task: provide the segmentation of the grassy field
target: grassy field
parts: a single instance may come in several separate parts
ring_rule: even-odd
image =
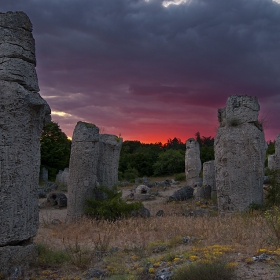
[[[167,269],[174,274],[172,279],[194,279],[201,280],[206,279],[280,279],[278,272],[280,250],[277,249],[274,231],[268,225],[263,213],[257,211],[229,216],[220,216],[213,206],[213,202],[199,203],[194,200],[179,202],[166,203],[165,192],[159,192],[160,199],[145,202],[152,214],[151,218],[132,218],[120,220],[115,222],[99,221],[84,218],[78,223],[61,223],[55,224],[46,219],[41,222],[38,234],[35,240],[39,247],[39,259],[31,267],[26,275],[31,279],[144,279],[155,279],[160,270]],[[194,272],[184,271],[190,267],[208,274],[208,278],[204,278],[200,275],[193,278],[187,275]],[[188,213],[199,209],[210,210],[208,216],[189,216]],[[213,277],[212,270],[216,271],[217,267],[225,269],[226,278]],[[265,253],[270,257],[260,262],[254,261],[252,257],[260,254]],[[159,210],[163,210],[165,214],[161,217],[156,217],[155,213]],[[93,273],[93,268],[101,272],[106,276],[99,276]]]

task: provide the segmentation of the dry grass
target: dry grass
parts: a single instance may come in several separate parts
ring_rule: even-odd
[[[222,257],[226,261],[237,265],[238,269],[244,271],[238,279],[252,279],[254,278],[245,278],[244,274],[248,269],[248,261],[261,252],[272,249],[267,242],[271,233],[262,214],[257,212],[227,216],[221,216],[211,208],[211,201],[208,205],[200,204],[193,200],[177,203],[165,203],[164,197],[169,194],[162,190],[159,197],[153,201],[144,201],[145,206],[150,210],[152,217],[147,219],[139,218],[125,219],[114,222],[92,220],[85,218],[77,223],[65,223],[53,225],[48,221],[53,218],[51,214],[43,219],[34,242],[43,245],[53,250],[59,250],[68,253],[71,261],[56,266],[52,264],[47,267],[45,262],[43,268],[37,263],[33,269],[34,279],[54,279],[55,272],[56,279],[86,279],[82,277],[89,268],[96,268],[106,273],[106,277],[101,279],[126,279],[135,280],[154,279],[158,270],[167,267],[175,271],[180,265],[199,262],[208,262]],[[202,217],[191,217],[187,215],[190,211],[205,208],[211,211],[211,215]],[[256,269],[267,270],[266,264],[256,263]],[[163,210],[165,214],[162,218],[154,216],[159,210]],[[272,274],[269,266],[268,274],[271,280]],[[254,279],[266,279],[263,274],[261,278]],[[42,271],[47,271],[43,276]],[[280,255],[280,251],[275,255]],[[255,264],[250,264],[252,268]]]

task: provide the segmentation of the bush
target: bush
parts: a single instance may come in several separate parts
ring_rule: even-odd
[[[269,242],[272,245],[276,246],[276,248],[279,248],[280,242],[280,211],[278,207],[276,206],[275,206],[271,209],[266,211],[264,215],[265,218],[268,226],[272,234],[272,237],[270,234],[269,238]]]
[[[154,175],[156,176],[163,175],[167,175],[171,174],[184,172],[185,168],[185,152],[180,150],[173,150],[171,149],[164,152],[159,153],[158,159],[156,163],[153,165],[154,171]]]
[[[103,219],[111,221],[114,221],[120,218],[130,217],[133,210],[138,210],[143,207],[141,202],[130,203],[126,203],[122,198],[122,194],[115,185],[112,190],[105,186],[101,186],[96,189],[96,195],[86,200],[85,213],[89,216],[98,220]]]
[[[38,252],[38,262],[42,265],[48,265],[46,266],[58,264],[71,261],[67,253],[62,250],[52,249],[42,244],[37,244]]]
[[[186,181],[186,177],[185,173],[178,173],[180,174],[175,174],[174,176],[174,180],[177,181]]]
[[[267,176],[269,176],[269,187],[266,188],[266,197],[265,195],[266,201],[266,206],[269,207],[276,205],[280,205],[280,170],[273,170],[267,169],[266,172]]]
[[[179,268],[175,273],[174,277],[171,279],[176,280],[214,280],[212,279],[219,280],[228,280],[233,279],[234,275],[234,267],[224,261],[218,260],[216,260],[212,262],[201,262],[195,263],[188,265],[184,265]]]

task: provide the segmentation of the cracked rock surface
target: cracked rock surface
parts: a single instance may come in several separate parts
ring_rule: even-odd
[[[267,146],[262,128],[258,120],[258,114],[259,106],[257,98],[244,95],[234,95],[229,97],[225,108],[217,110],[220,123],[215,140],[215,153],[216,185],[219,211],[224,212],[234,212],[246,210],[252,203],[259,204],[263,204],[263,191],[264,165]]]

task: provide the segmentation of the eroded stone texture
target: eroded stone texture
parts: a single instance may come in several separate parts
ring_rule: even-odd
[[[186,181],[188,186],[194,186],[196,182],[199,182],[199,174],[201,170],[200,150],[199,143],[193,138],[191,138],[186,141],[185,167],[186,179]]]
[[[29,245],[19,246],[8,246],[0,247],[0,262],[1,266],[0,270],[3,276],[4,275],[8,275],[11,277],[8,279],[23,279],[19,276],[21,276],[21,272],[22,268],[25,268],[26,264],[36,260],[36,259],[38,255],[38,250],[36,245],[34,244],[27,244]]]
[[[216,191],[215,171],[215,167],[214,160],[206,162],[203,163],[203,184],[204,186],[209,185],[211,186],[212,191]]]
[[[39,181],[40,163],[40,137],[43,126],[50,121],[50,109],[48,105],[41,97],[38,92],[39,90],[35,67],[35,47],[34,40],[32,36],[32,25],[28,17],[22,12],[0,13],[0,104],[1,108],[0,113],[0,248],[1,265],[11,262],[5,258],[9,251],[20,250],[23,261],[25,252],[24,246],[21,246],[24,241],[29,240],[36,235],[38,227],[38,199],[37,186]],[[0,273],[7,267],[0,266]],[[10,244],[14,247],[9,249]]]
[[[68,204],[67,215],[70,220],[75,220],[81,217],[84,214],[85,200],[94,195],[94,188],[96,187],[97,177],[97,169],[99,154],[99,128],[92,124],[84,122],[78,122],[73,133],[69,167],[68,188]]]
[[[280,169],[280,134],[279,134],[276,139],[275,144],[275,169]]]
[[[56,175],[56,179],[55,181],[56,183],[66,187],[67,186],[68,186],[69,169],[70,168],[65,168],[62,172],[62,170],[59,170],[58,174]]]
[[[104,134],[100,134],[99,139],[99,156],[97,170],[97,176],[99,184],[112,188],[118,181],[118,170],[120,154],[121,149],[122,145],[122,138],[118,138],[118,137],[114,135]]]
[[[215,158],[216,180],[216,185],[218,200],[218,207],[221,212],[233,212],[247,210],[251,203],[263,204],[263,189],[264,165],[267,146],[265,140],[263,131],[258,119],[259,104],[257,98],[244,95],[235,95],[228,98],[226,107],[218,111],[218,115],[220,123],[215,140]]]

